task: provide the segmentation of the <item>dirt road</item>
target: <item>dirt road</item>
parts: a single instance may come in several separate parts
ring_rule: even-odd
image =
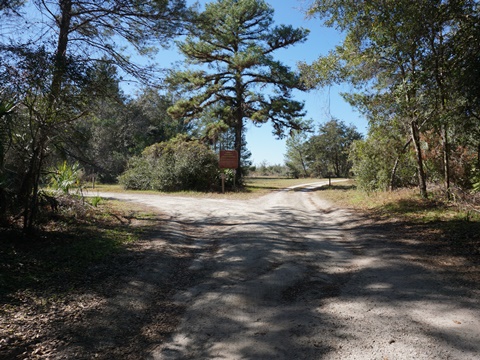
[[[194,255],[177,268],[195,275],[190,282],[171,296],[172,304],[182,309],[168,341],[149,345],[146,358],[157,359],[438,359],[480,359],[480,292],[477,284],[458,280],[454,275],[430,265],[419,253],[419,244],[405,235],[390,239],[380,226],[362,223],[361,219],[345,211],[332,208],[313,191],[314,185],[304,191],[281,191],[253,200],[216,200],[147,195],[105,194],[100,195],[138,202],[157,208],[171,219],[171,228],[164,234],[174,247],[172,238],[186,236],[192,240],[187,244]],[[126,285],[124,291],[117,295],[114,305],[129,303],[137,315],[148,307],[146,299],[155,295],[155,289],[143,284],[140,278]],[[152,257],[149,268],[138,270],[150,278],[166,276],[161,261]]]

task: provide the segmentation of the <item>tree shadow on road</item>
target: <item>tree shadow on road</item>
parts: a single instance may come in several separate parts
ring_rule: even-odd
[[[223,225],[219,219],[205,219],[202,224],[216,223],[217,233],[222,234],[221,250],[214,258],[215,263],[195,291],[196,301],[187,311],[188,321],[179,326],[178,336],[156,353],[156,358],[180,359],[203,358],[288,359],[294,357],[300,359],[320,358],[337,351],[348,341],[361,343],[362,326],[352,326],[344,316],[336,316],[323,308],[336,302],[351,303],[369,303],[395,310],[395,316],[403,317],[402,323],[417,323],[414,332],[423,339],[411,344],[415,351],[421,351],[424,342],[442,343],[458,351],[473,354],[480,350],[479,346],[469,338],[458,336],[452,331],[424,323],[410,312],[422,303],[431,303],[434,309],[467,309],[478,312],[478,305],[472,289],[478,289],[478,283],[459,274],[446,274],[445,269],[434,266],[430,260],[434,245],[425,244],[412,227],[397,223],[387,225],[352,217],[339,221],[335,220],[336,213],[293,211],[287,206],[271,209],[267,217],[261,211],[248,220],[242,216],[230,218]],[[398,319],[373,312],[368,316],[379,316],[392,334],[380,345],[395,351],[395,343],[400,343],[400,330],[394,326]],[[368,262],[372,256],[383,260],[379,263],[365,263],[361,267],[356,260]]]
[[[217,216],[196,221],[165,218],[145,219],[155,224],[155,231],[145,233],[143,245],[136,252],[135,258],[125,258],[125,267],[130,271],[112,279],[112,283],[98,282],[105,288],[96,290],[97,304],[58,319],[22,349],[30,349],[48,339],[55,339],[55,352],[68,358],[83,359],[97,358],[148,359],[321,359],[345,351],[345,345],[350,343],[351,351],[367,351],[359,346],[371,332],[379,334],[378,345],[386,356],[400,344],[419,352],[427,341],[468,355],[480,352],[479,344],[457,329],[466,320],[455,317],[466,309],[478,316],[478,267],[460,254],[451,254],[442,242],[425,241],[425,232],[418,232],[418,227],[404,222],[382,223],[332,210],[327,212],[319,208],[314,211],[293,209],[286,204],[246,214],[233,215],[227,219]],[[443,309],[448,326],[438,326],[439,309]],[[437,259],[443,259],[447,254],[453,265],[439,266]],[[432,312],[432,323],[424,322],[421,311]],[[412,341],[405,324],[411,324],[413,335],[421,340]],[[382,324],[383,328],[368,328],[372,324]],[[376,322],[366,321],[370,317],[377,318]],[[384,309],[394,309],[392,315]]]

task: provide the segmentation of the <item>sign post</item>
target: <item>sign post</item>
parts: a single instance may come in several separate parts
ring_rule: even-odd
[[[219,156],[219,166],[222,170],[227,168],[228,169],[237,169],[239,165],[238,158],[238,152],[235,150],[221,150]],[[221,177],[222,181],[222,193],[226,192],[225,191],[225,173],[222,171]],[[234,178],[234,187],[235,185],[235,176]]]
[[[225,193],[225,181],[226,175],[223,171],[221,174],[222,189],[222,193]]]

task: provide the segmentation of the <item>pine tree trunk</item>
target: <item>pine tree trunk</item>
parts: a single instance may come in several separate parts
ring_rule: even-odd
[[[236,183],[240,184],[241,179],[242,175],[241,162],[242,140],[243,130],[243,120],[244,116],[243,107],[243,90],[242,76],[241,71],[236,74],[235,88],[236,96],[236,107],[234,116],[235,120],[235,150],[237,151],[238,161],[238,166],[236,170],[235,175]]]
[[[60,94],[64,75],[66,71],[67,59],[66,55],[67,51],[68,39],[72,14],[72,0],[61,0],[60,2],[61,16],[59,24],[59,34],[57,42],[57,48],[55,54],[54,67],[54,71],[51,86],[49,97],[49,110],[53,111],[54,107],[54,103],[58,98]]]
[[[243,120],[238,120],[235,126],[235,149],[237,152],[238,162],[238,166],[235,172],[236,183],[239,184],[242,176],[241,161],[242,138],[243,132]]]

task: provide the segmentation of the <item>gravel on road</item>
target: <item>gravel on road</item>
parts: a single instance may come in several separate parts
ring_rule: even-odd
[[[276,192],[257,199],[242,200],[208,199],[132,194],[98,194],[102,196],[137,202],[156,208],[171,219],[170,232],[162,235],[168,240],[174,234],[182,234],[187,238],[191,256],[184,263],[169,264],[151,264],[134,276],[149,279],[148,284],[158,284],[166,272],[176,271],[190,274],[190,281],[177,288],[170,298],[171,306],[182,309],[167,341],[146,344],[149,359],[392,359],[453,359],[472,360],[480,358],[480,291],[478,283],[467,281],[431,264],[418,241],[413,239],[400,227],[393,232],[345,210],[335,208],[321,199],[315,191],[317,184],[303,189],[299,188]],[[156,289],[145,285],[139,280],[125,287],[112,303],[118,309],[126,307],[143,312],[156,295]],[[174,250],[175,242],[170,241],[170,248]],[[153,257],[148,261],[162,261]]]

